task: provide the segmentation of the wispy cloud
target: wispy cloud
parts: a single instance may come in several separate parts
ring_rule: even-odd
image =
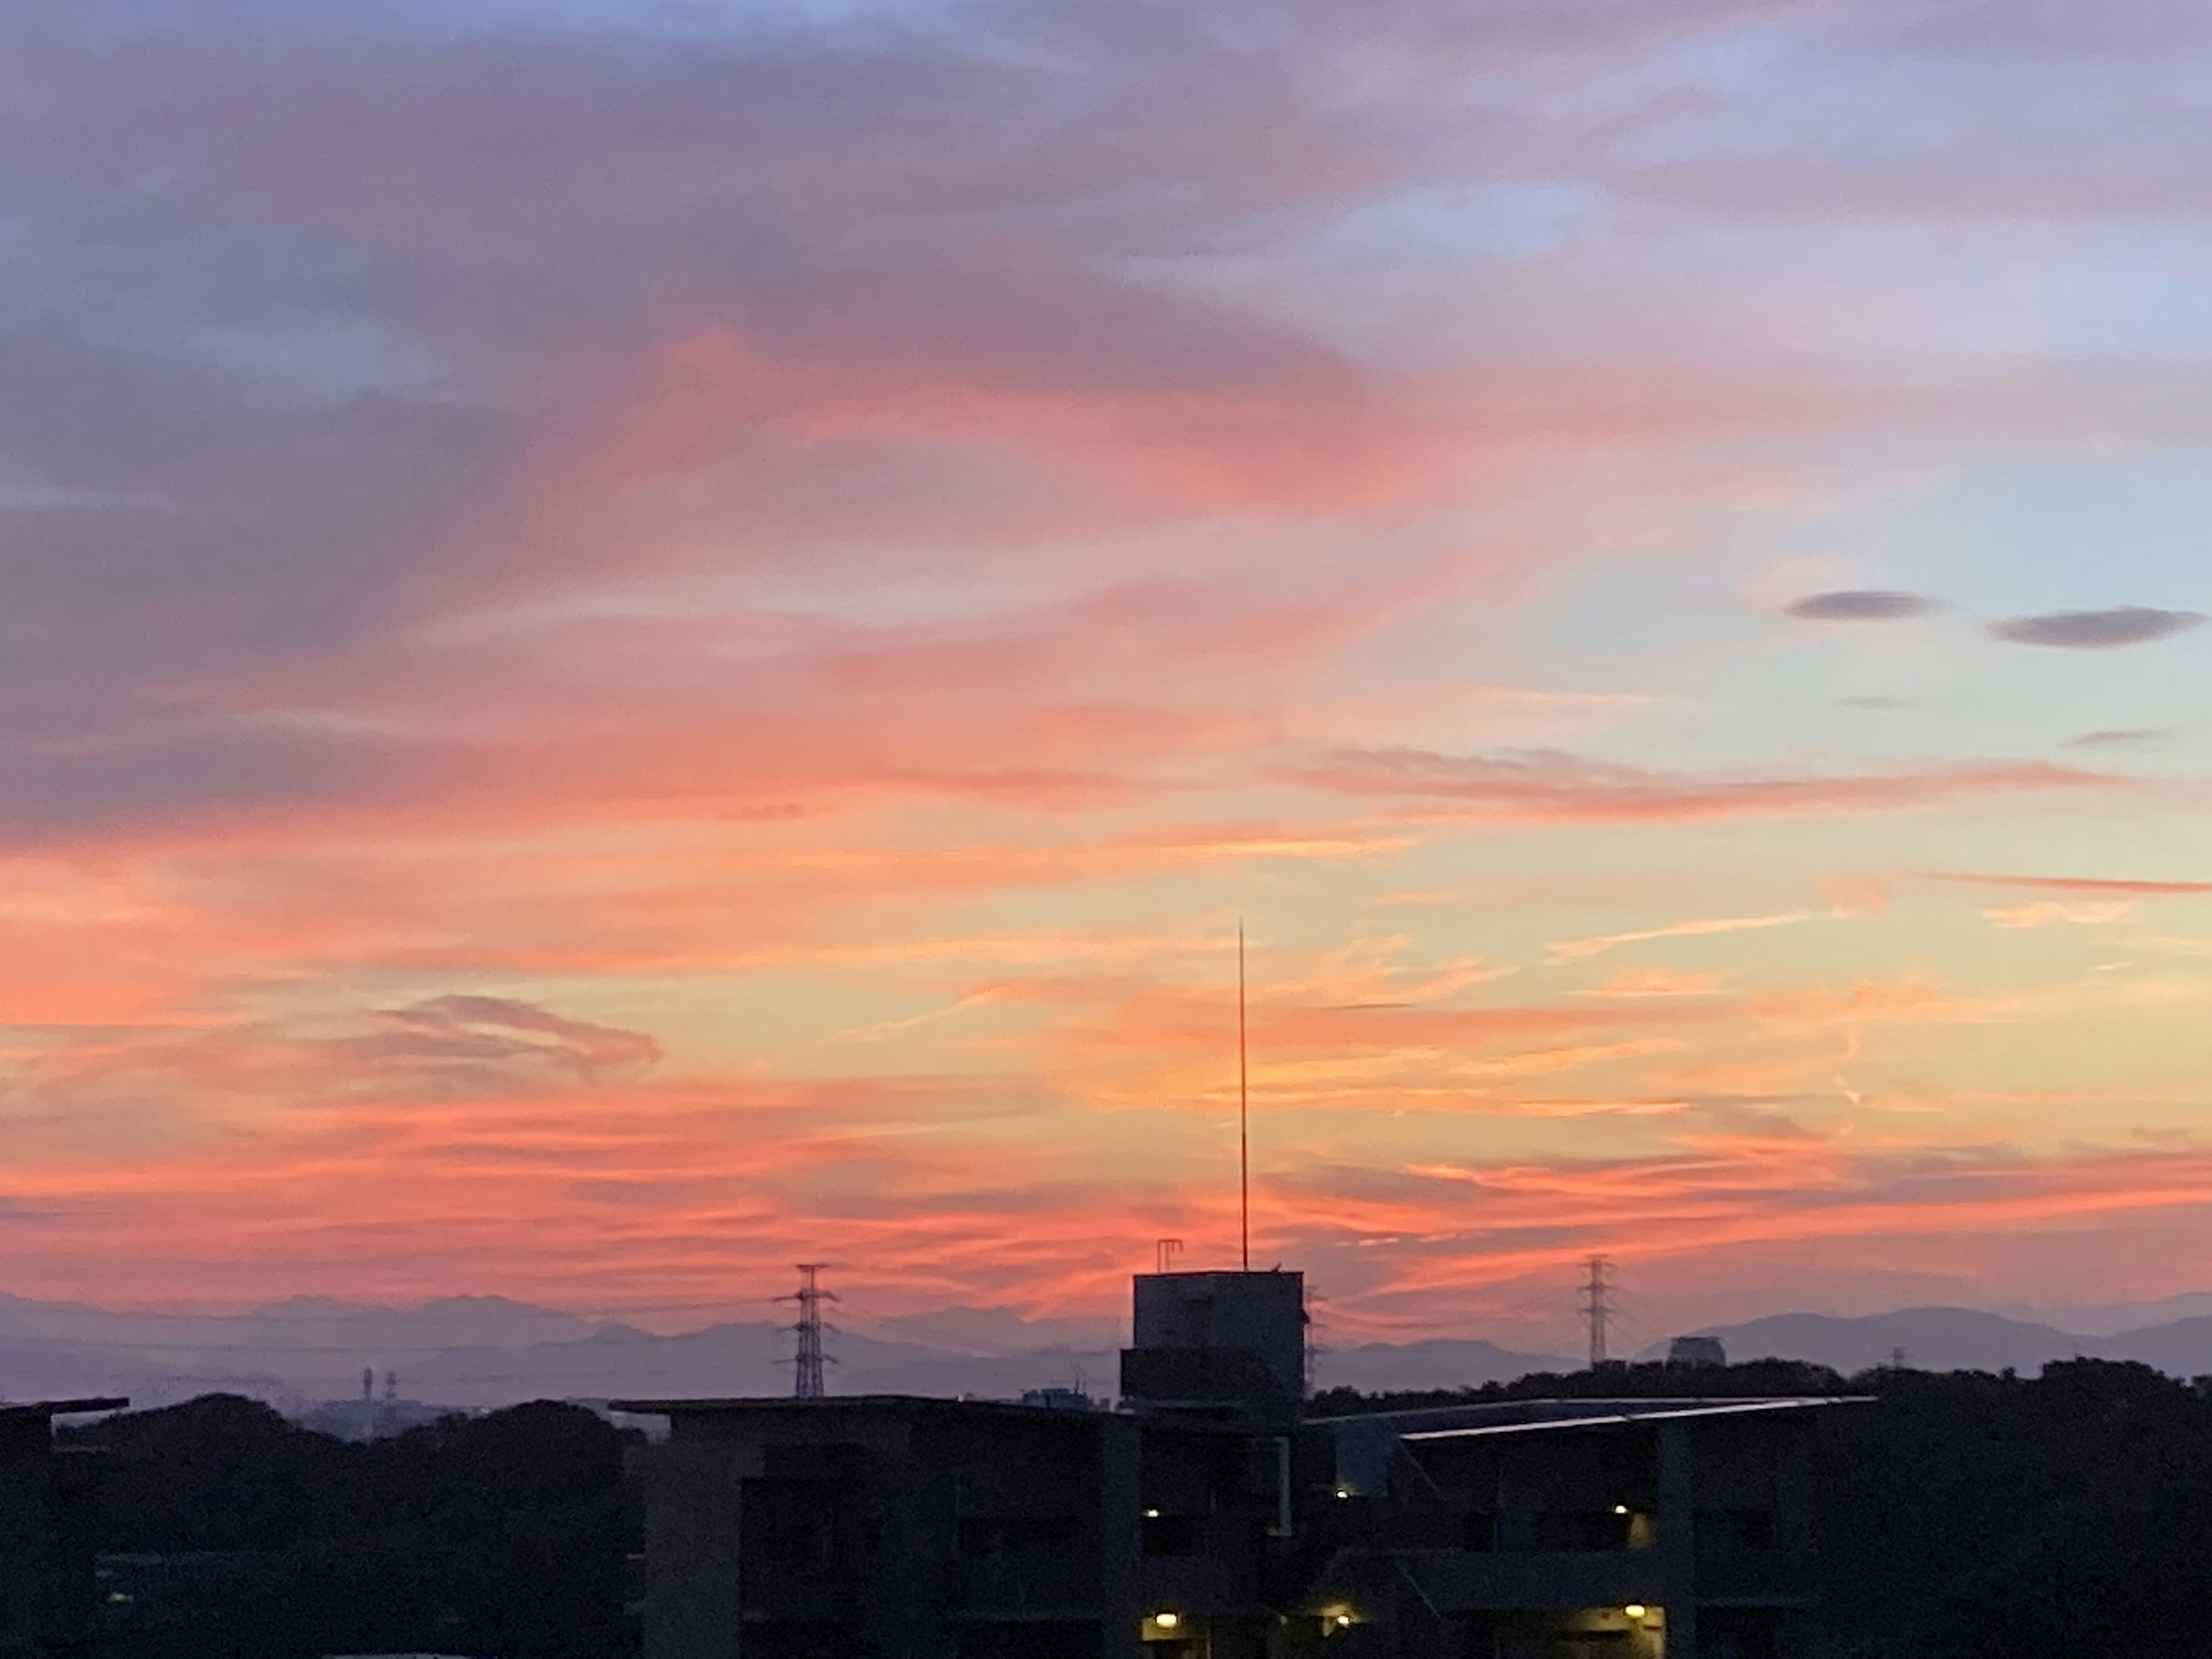
[[[1601,985],[1584,988],[1579,994],[1590,997],[1624,999],[1667,999],[1709,996],[1718,993],[1723,984],[1719,975],[1656,968],[1620,969]],[[1553,961],[1559,963],[1581,959],[1575,956],[1560,956],[1563,945],[1553,945]],[[1593,946],[1595,940],[1570,941],[1574,946]],[[1624,941],[1610,941],[1603,947],[1609,949]],[[1597,954],[1597,951],[1584,949],[1583,955]]]
[[[2106,728],[2083,732],[2067,740],[2067,747],[2086,749],[2145,749],[2157,747],[2177,735],[2171,729],[2137,727],[2134,728]]]
[[[1661,939],[1704,937],[1787,927],[1815,919],[1816,913],[1800,911],[1745,917],[1691,919],[1652,928],[1554,942],[1547,947],[1547,958],[1556,965],[1584,960],[1626,946]]]
[[[1987,908],[1983,912],[1984,918],[2000,928],[2022,931],[2056,925],[2096,926],[2123,920],[2132,913],[2132,902],[2123,900],[2098,902],[2045,901],[2024,905]]]
[[[2145,879],[1965,872],[1928,872],[1925,878],[1953,884],[2068,893],[2148,896],[2212,894],[2212,881],[2192,879]]]
[[[1735,817],[1778,817],[1914,811],[1976,796],[2114,789],[2127,787],[2125,779],[2036,761],[1970,763],[1903,770],[1831,775],[1780,773],[1740,775],[1668,774],[1549,750],[1496,755],[1454,755],[1411,749],[1344,750],[1289,769],[1289,776],[1310,787],[1340,793],[1449,802],[1471,812],[1537,821],[1682,821]]]

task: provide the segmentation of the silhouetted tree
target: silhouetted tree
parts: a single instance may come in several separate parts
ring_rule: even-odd
[[[118,1619],[116,1659],[311,1659],[329,1652],[432,1650],[497,1656],[497,1659],[612,1659],[635,1648],[635,1626],[623,1612],[626,1557],[637,1547],[637,1498],[624,1474],[625,1437],[586,1409],[541,1402],[476,1418],[456,1417],[385,1440],[357,1444],[295,1427],[264,1405],[219,1395],[167,1409],[117,1416],[75,1434],[113,1455],[100,1489],[100,1548],[124,1557],[139,1596]]]

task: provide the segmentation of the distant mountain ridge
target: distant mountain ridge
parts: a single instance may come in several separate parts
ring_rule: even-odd
[[[380,1397],[392,1371],[402,1397],[456,1407],[497,1406],[526,1399],[777,1395],[790,1389],[788,1331],[775,1320],[726,1322],[668,1335],[495,1297],[447,1297],[404,1308],[303,1296],[235,1314],[119,1311],[0,1295],[0,1397],[20,1399],[116,1393],[155,1406],[216,1391],[240,1393],[294,1410],[325,1400],[358,1400],[364,1368]],[[1900,1349],[1908,1365],[1927,1369],[2034,1370],[2076,1355],[2141,1361],[2180,1376],[2212,1373],[2212,1314],[2202,1313],[2099,1335],[1966,1307],[1916,1307],[1858,1317],[1794,1312],[1693,1330],[1720,1338],[1732,1358],[1800,1358],[1849,1373],[1890,1363]],[[1110,1319],[1030,1321],[1006,1309],[950,1309],[897,1317],[834,1338],[833,1391],[1008,1397],[1033,1388],[1079,1386],[1112,1394],[1122,1335]],[[1316,1384],[1372,1392],[1473,1386],[1540,1371],[1575,1370],[1577,1361],[1468,1337],[1439,1336],[1414,1341],[1350,1343],[1316,1353]],[[2193,1297],[2171,1298],[2160,1308],[2201,1307]]]
[[[2045,1324],[1967,1308],[1929,1306],[1859,1316],[1784,1313],[1735,1324],[1704,1327],[1692,1333],[1719,1338],[1732,1360],[1776,1358],[1808,1360],[1849,1373],[1894,1363],[1899,1353],[1907,1367],[1930,1370],[2034,1370],[2052,1361],[2083,1358],[2140,1361],[2180,1377],[2212,1373],[2212,1315],[2202,1315],[2100,1336],[2069,1332]],[[1646,1351],[1648,1357],[1664,1357],[1663,1343]]]

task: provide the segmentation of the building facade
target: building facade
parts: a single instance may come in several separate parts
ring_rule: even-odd
[[[1543,1400],[1344,1419],[1316,1425],[1331,1434],[1338,1453],[1340,1503],[1362,1513],[1361,1539],[1340,1547],[1307,1597],[1293,1653],[1328,1642],[1336,1659],[1376,1654],[1488,1659],[1799,1659],[1816,1650],[1820,1637],[1817,1485],[1823,1415],[1850,1400]]]
[[[54,1418],[120,1410],[126,1400],[100,1398],[0,1405],[0,1659],[76,1659],[94,1652],[104,1626],[105,1607],[96,1577],[92,1506],[99,1455],[83,1449],[57,1449],[52,1431]]]
[[[1147,1274],[1136,1280],[1134,1344],[1123,1354],[1121,1410],[1044,1395],[1025,1404],[893,1397],[612,1401],[616,1409],[667,1418],[668,1439],[641,1451],[647,1530],[641,1603],[645,1659],[1808,1659],[1818,1639],[1814,1484],[1825,1399],[1524,1401],[1320,1419],[1304,1418],[1305,1317],[1298,1274]]]
[[[619,1408],[665,1413],[672,1434],[641,1453],[647,1511],[642,1616],[647,1659],[1263,1659],[1275,1620],[1267,1545],[1279,1508],[1273,1449],[1231,1428],[1094,1410],[895,1397],[621,1402]]]

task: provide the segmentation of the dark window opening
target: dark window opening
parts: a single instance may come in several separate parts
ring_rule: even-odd
[[[1017,1624],[970,1629],[961,1633],[957,1650],[959,1659],[1097,1659],[1101,1649],[1100,1628],[1092,1622],[1025,1621]]]
[[[1535,1550],[1554,1552],[1594,1552],[1622,1550],[1628,1547],[1632,1516],[1607,1510],[1541,1511],[1534,1517],[1531,1542]]]
[[[769,1479],[781,1480],[828,1480],[851,1481],[865,1479],[867,1465],[866,1448],[860,1444],[848,1443],[777,1443],[764,1448],[763,1473]]]
[[[1777,1616],[1769,1609],[1709,1609],[1700,1613],[1697,1659],[1778,1659]]]
[[[1774,1521],[1771,1510],[1752,1509],[1698,1511],[1696,1522],[1700,1542],[1708,1547],[1746,1552],[1765,1552],[1773,1547]]]
[[[763,1659],[880,1659],[876,1649],[848,1627],[834,1623],[814,1621],[776,1621],[755,1623],[747,1628],[744,1640],[748,1656],[757,1654]]]
[[[1459,1620],[1461,1659],[1499,1659],[1505,1650],[1505,1621],[1502,1616],[1494,1613],[1482,1612],[1462,1615]]]
[[[1144,1516],[1141,1530],[1143,1553],[1152,1557],[1189,1557],[1203,1553],[1205,1527],[1200,1516],[1167,1515]]]
[[[1078,1551],[1083,1540],[1083,1528],[1075,1518],[1064,1516],[991,1516],[963,1518],[958,1522],[957,1546],[959,1555],[969,1559],[1018,1553],[1058,1555]]]
[[[744,1556],[748,1577],[762,1588],[804,1576],[856,1571],[867,1553],[868,1528],[858,1501],[858,1491],[847,1483],[812,1480],[748,1479],[743,1486]]]
[[[766,1526],[767,1553],[776,1565],[782,1567],[830,1566],[836,1559],[836,1529],[829,1521],[775,1516]]]

